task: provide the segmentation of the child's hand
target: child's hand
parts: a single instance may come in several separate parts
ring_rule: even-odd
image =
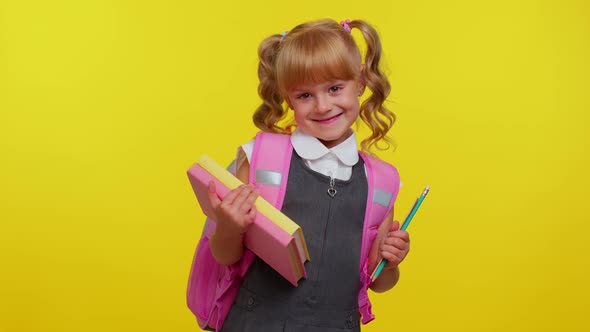
[[[387,263],[384,267],[384,269],[392,269],[398,266],[405,258],[409,251],[410,241],[408,232],[399,230],[400,226],[399,222],[394,221],[390,230],[379,247],[379,251],[382,258],[386,259]]]
[[[253,223],[256,212],[254,202],[259,195],[253,186],[244,184],[229,192],[223,200],[220,200],[215,191],[215,185],[212,180],[209,184],[209,198],[211,205],[214,209],[216,225],[216,231],[228,234],[241,234],[245,233],[249,226]]]

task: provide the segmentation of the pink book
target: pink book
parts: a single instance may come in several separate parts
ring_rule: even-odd
[[[310,259],[301,228],[277,209],[261,197],[257,197],[255,204],[257,212],[254,222],[244,236],[244,245],[295,286],[302,277],[306,277],[304,262]],[[228,194],[230,190],[239,186],[242,182],[210,158],[206,156],[202,156],[197,163],[190,168],[187,173],[194,192],[204,214],[213,219],[213,209],[209,202],[208,191],[208,185],[210,181],[214,181],[217,195],[222,199]]]

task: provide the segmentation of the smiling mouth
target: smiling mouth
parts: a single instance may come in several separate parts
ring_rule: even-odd
[[[342,113],[336,115],[335,116],[324,119],[314,119],[313,121],[317,122],[321,124],[329,124],[337,120],[342,114]]]

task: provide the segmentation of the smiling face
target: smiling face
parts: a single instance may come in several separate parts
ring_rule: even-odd
[[[325,82],[300,85],[286,91],[286,98],[289,105],[294,111],[294,115],[297,126],[307,133],[319,139],[326,147],[331,148],[347,139],[352,133],[351,127],[358,117],[360,108],[359,97],[362,91],[362,85],[356,80],[334,80]]]
[[[351,127],[357,118],[360,110],[359,97],[364,87],[363,66],[359,49],[351,35],[336,22],[331,20],[322,20],[304,24],[296,27],[280,42],[273,67],[278,90],[294,113],[296,125],[307,133],[317,138],[328,148],[335,146],[349,137],[352,132]]]

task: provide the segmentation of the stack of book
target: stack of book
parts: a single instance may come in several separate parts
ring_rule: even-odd
[[[310,259],[302,230],[298,225],[259,195],[255,202],[256,212],[255,220],[244,235],[244,245],[295,286],[301,278],[306,277],[306,273],[304,263]],[[214,215],[208,195],[208,186],[210,181],[214,181],[217,195],[221,200],[232,190],[240,186],[242,182],[208,156],[204,155],[187,172],[191,185],[204,214],[214,221]]]

